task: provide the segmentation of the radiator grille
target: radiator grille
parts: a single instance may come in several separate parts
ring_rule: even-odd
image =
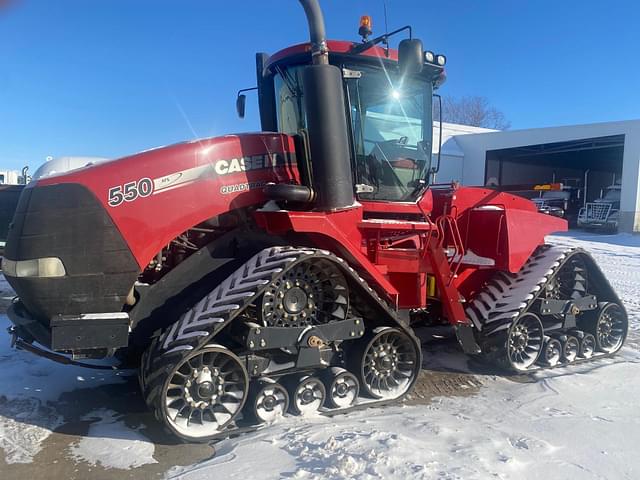
[[[606,221],[609,215],[611,208],[611,204],[605,203],[587,203],[586,219],[590,221]]]

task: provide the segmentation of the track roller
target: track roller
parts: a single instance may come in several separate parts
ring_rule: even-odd
[[[357,369],[361,387],[366,394],[377,399],[393,399],[399,397],[408,391],[415,382],[421,366],[418,361],[419,353],[410,337],[399,329],[388,327],[383,327],[375,330],[367,337],[360,342],[360,355],[352,357],[361,363]]]
[[[562,346],[559,340],[554,338],[549,337],[545,337],[545,341],[544,346],[542,352],[540,356],[540,361],[545,365],[551,367],[555,366],[559,364],[562,357],[562,353],[563,351]]]
[[[290,399],[290,412],[296,415],[304,415],[316,412],[321,408],[325,401],[326,395],[326,390],[322,381],[318,378],[314,376],[301,376],[294,375],[282,381],[288,387]]]
[[[268,378],[263,378],[253,382],[249,391],[249,398],[245,407],[245,416],[257,423],[271,423],[286,413],[289,407],[289,396],[285,387],[278,383]]]
[[[575,336],[571,335],[563,335],[560,339],[562,346],[562,358],[566,363],[570,363],[574,361],[577,357],[579,353],[580,349],[580,342]]]
[[[359,391],[359,383],[356,376],[344,369],[336,367],[324,371],[322,376],[326,389],[326,403],[329,408],[345,408],[353,405],[358,397]]]
[[[583,337],[580,340],[580,345],[579,356],[586,359],[591,358],[595,352],[596,346],[596,342],[595,338],[592,334],[588,333],[584,333]]]

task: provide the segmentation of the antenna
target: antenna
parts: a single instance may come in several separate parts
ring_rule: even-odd
[[[386,4],[386,0],[383,0],[384,19],[385,27],[385,36],[387,36],[388,32],[387,8]],[[389,57],[389,44],[387,39],[385,37],[384,43],[386,56]]]
[[[387,15],[387,11],[386,0],[383,0],[384,17],[385,27],[385,34],[388,34],[388,30]]]

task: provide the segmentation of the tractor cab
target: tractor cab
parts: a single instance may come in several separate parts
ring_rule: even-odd
[[[414,39],[403,40],[398,51],[376,45],[387,41],[390,34],[360,43],[341,41],[327,41],[328,62],[340,70],[342,78],[342,94],[345,107],[345,124],[340,126],[348,133],[350,165],[352,184],[359,200],[415,202],[424,191],[430,176],[437,171],[437,162],[432,163],[433,137],[433,92],[445,80],[444,67],[446,57],[422,50],[422,42]],[[303,75],[306,67],[312,63],[311,44],[300,44],[283,50],[269,57],[265,54],[257,54],[258,94],[262,129],[306,138],[309,129]]]

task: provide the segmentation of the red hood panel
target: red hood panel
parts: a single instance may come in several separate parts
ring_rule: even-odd
[[[256,133],[210,138],[160,148],[78,170],[70,173],[42,179],[34,186],[67,183],[82,184],[92,191],[108,212],[128,244],[140,267],[144,268],[157,253],[176,236],[195,225],[230,210],[265,202],[261,187],[267,182],[287,182],[298,179],[293,139],[286,135],[271,133]]]

